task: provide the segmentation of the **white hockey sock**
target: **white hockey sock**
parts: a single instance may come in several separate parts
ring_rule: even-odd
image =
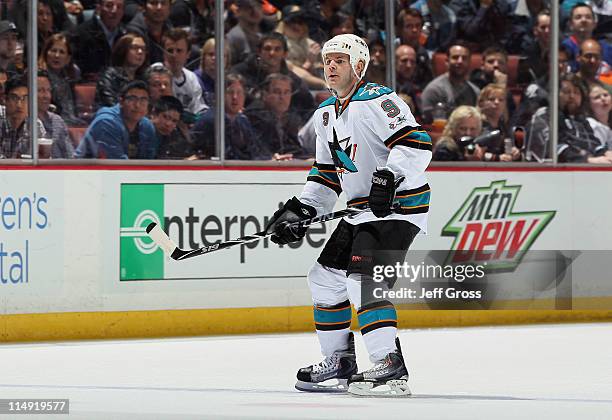
[[[367,349],[371,363],[377,362],[383,359],[388,354],[396,350],[395,340],[397,333],[397,328],[393,327],[383,327],[369,332],[363,335],[363,339]]]
[[[348,347],[348,335],[351,329],[347,328],[346,329],[329,331],[323,331],[317,330],[317,334],[323,356],[327,357],[332,355],[335,351],[342,350],[346,350]]]

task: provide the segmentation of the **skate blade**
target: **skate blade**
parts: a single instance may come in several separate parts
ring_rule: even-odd
[[[347,383],[347,379],[330,379],[322,382],[316,383],[306,382],[298,380],[295,385],[295,388],[300,391],[307,392],[334,393],[346,393],[348,388]]]
[[[411,393],[406,379],[397,379],[395,380],[390,380],[383,384],[376,386],[371,382],[354,382],[349,385],[347,392],[355,396],[364,397],[379,397],[388,398],[407,397],[411,395]]]

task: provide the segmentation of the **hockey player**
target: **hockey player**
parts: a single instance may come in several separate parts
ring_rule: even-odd
[[[397,336],[397,314],[392,302],[375,298],[366,292],[371,284],[373,265],[403,262],[409,246],[418,232],[426,229],[430,192],[424,173],[431,159],[432,142],[428,134],[419,127],[406,104],[389,88],[362,80],[370,60],[367,44],[355,35],[341,34],[326,42],[322,49],[325,80],[333,96],[320,105],[314,115],[317,142],[316,158],[300,197],[292,197],[273,216],[266,230],[274,232],[273,241],[280,244],[301,240],[307,229],[289,228],[287,224],[330,212],[343,190],[350,206],[369,206],[368,210],[340,222],[308,275],[314,306],[315,325],[324,361],[298,370],[296,388],[303,391],[347,392],[358,395],[402,396],[411,394],[407,384],[408,375]],[[351,302],[357,311],[360,330],[374,367],[358,374],[351,323]]]

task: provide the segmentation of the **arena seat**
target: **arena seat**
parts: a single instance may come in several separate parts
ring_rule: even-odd
[[[95,112],[95,99],[96,85],[94,84],[89,83],[85,84],[76,84],[74,88],[76,109],[78,117],[83,119],[87,121],[91,121]]]
[[[73,145],[76,148],[79,144],[88,127],[68,127],[69,135]]]
[[[516,86],[517,82],[518,70],[518,65],[520,57],[519,55],[509,55],[508,58],[507,68],[508,74],[508,86]]]

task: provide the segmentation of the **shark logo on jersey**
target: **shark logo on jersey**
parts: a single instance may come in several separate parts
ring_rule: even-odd
[[[329,112],[325,111],[327,112],[324,112],[322,118],[323,116],[323,124],[324,126],[328,126],[329,120]]]
[[[333,129],[333,142],[329,143],[330,151],[332,158],[340,176],[345,172],[356,173],[358,170],[354,163],[355,153],[356,155],[357,144],[350,144],[350,136],[342,140],[338,141],[336,131],[337,130]]]
[[[389,123],[389,128],[393,130],[394,129],[402,125],[407,121],[407,117],[404,115],[400,115],[397,119]]]
[[[384,86],[369,83],[364,87],[363,91],[358,95],[360,96],[367,95],[365,94],[375,95],[379,94],[380,89],[384,89]]]

